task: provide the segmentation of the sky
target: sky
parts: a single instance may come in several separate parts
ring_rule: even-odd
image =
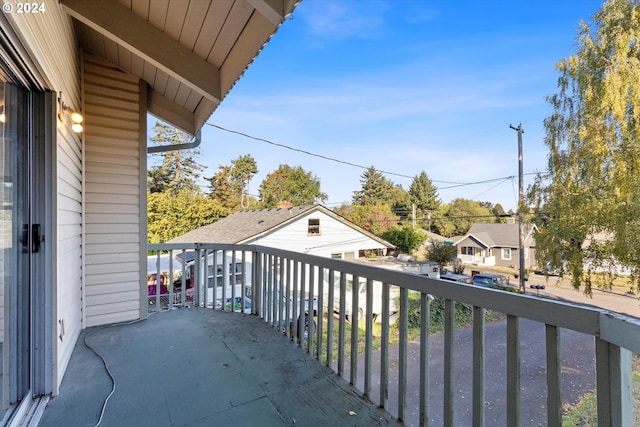
[[[282,164],[301,167],[317,176],[328,199],[323,205],[332,207],[352,201],[353,192],[360,189],[364,168],[376,167],[391,181],[408,189],[413,177],[425,171],[438,190],[439,199],[445,204],[458,197],[501,204],[505,210],[516,209],[518,193],[518,133],[509,127],[523,125],[523,158],[526,188],[532,181],[534,173],[545,170],[548,150],[544,144],[543,120],[552,112],[544,97],[556,93],[558,73],[553,65],[576,52],[579,20],[590,22],[602,2],[590,0],[485,0],[481,1],[439,0],[303,0],[266,46],[207,122],[212,125],[340,161],[332,161],[204,125],[199,163],[209,166],[204,175],[209,176],[241,155],[250,154],[256,159],[259,172],[249,185],[249,193],[256,195],[263,178]]]

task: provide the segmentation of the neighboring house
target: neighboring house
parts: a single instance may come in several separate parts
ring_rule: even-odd
[[[519,225],[514,223],[475,223],[465,236],[456,238],[453,244],[457,247],[458,255],[463,263],[487,266],[496,266],[517,267],[519,263]],[[535,265],[535,241],[532,233],[538,228],[534,225],[525,229],[524,252],[525,268],[530,268]]]
[[[3,398],[0,420],[7,409],[36,408],[50,396],[56,395],[82,328],[138,319],[147,315],[147,217],[146,194],[148,113],[195,135],[299,2],[292,0],[221,1],[215,0],[182,1],[44,0],[28,4],[32,13],[8,12],[27,3],[5,2],[0,18],[0,138],[0,198],[4,204],[0,237],[1,342],[3,350]],[[80,127],[76,112],[85,117]]]
[[[351,260],[375,255],[380,256],[386,255],[388,249],[395,248],[392,244],[363,229],[321,205],[304,206],[240,211],[171,240],[167,243],[187,243],[191,242],[204,243],[254,244],[338,259]]]

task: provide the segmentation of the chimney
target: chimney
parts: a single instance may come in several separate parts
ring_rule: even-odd
[[[292,208],[292,203],[285,200],[280,200],[277,204],[277,206],[275,206],[279,209],[286,208]]]
[[[509,216],[511,217],[507,217],[506,222],[508,224],[515,224],[516,222],[516,220],[514,216]]]

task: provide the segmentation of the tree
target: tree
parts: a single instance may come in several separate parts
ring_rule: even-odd
[[[435,222],[440,234],[448,236],[457,235],[462,235],[466,234],[473,224],[481,222],[488,223],[495,222],[495,218],[491,210],[483,206],[479,202],[472,200],[460,198],[454,200],[446,206],[443,213],[445,218],[438,218]]]
[[[212,223],[219,219],[228,215],[230,211],[222,206],[219,202],[201,194],[195,194],[186,189],[174,196],[171,192],[157,193],[147,193],[148,219],[148,242],[153,243],[163,243],[201,226]]]
[[[396,225],[398,221],[398,217],[393,213],[388,205],[369,205],[365,206],[357,205],[343,205],[333,210],[338,214],[364,229],[376,235],[380,235],[387,229]]]
[[[608,0],[594,17],[592,25],[581,22],[577,40],[577,53],[559,62],[556,67],[559,73],[557,93],[547,98],[553,113],[545,119],[545,144],[549,147],[548,170],[539,175],[529,190],[529,200],[536,208],[542,226],[536,236],[536,257],[539,264],[569,270],[575,288],[580,288],[584,279],[584,292],[590,295],[592,280],[591,267],[606,268],[611,274],[617,264],[632,268],[632,286],[636,286],[640,263],[640,157],[640,9],[637,0]]]
[[[403,252],[411,254],[423,244],[426,239],[426,234],[420,230],[407,226],[399,227],[397,225],[386,230],[379,235],[381,237],[394,245]]]
[[[197,194],[201,192],[197,182],[200,176],[199,172],[203,170],[205,167],[197,163],[195,159],[201,153],[196,149],[190,149],[188,150],[177,150],[167,151],[162,154],[162,163],[150,168],[147,175],[148,189],[151,193],[162,193],[168,191],[175,196],[183,190],[187,190]],[[156,122],[153,128],[154,135],[149,138],[152,142],[162,145],[180,144],[191,142],[191,136],[185,132],[160,122]]]
[[[440,241],[436,241],[434,240],[427,256],[427,260],[438,263],[441,270],[455,259],[457,255],[457,248],[451,244]]]
[[[286,165],[280,165],[278,169],[266,176],[260,185],[259,192],[261,200],[261,206],[265,208],[271,208],[275,207],[279,201],[287,201],[296,206],[312,204],[326,201],[328,196],[320,190],[320,180],[310,172],[306,172],[301,166],[293,167]]]
[[[210,181],[211,197],[220,201],[226,208],[235,209],[239,207],[249,207],[246,203],[248,197],[245,193],[249,182],[258,172],[257,164],[254,158],[249,154],[245,154],[231,161],[231,166],[227,165],[219,165],[219,170],[215,175],[207,179]]]
[[[441,207],[441,202],[438,198],[437,190],[424,170],[421,173],[413,178],[408,191],[410,203],[416,207],[416,218],[420,219],[416,222],[424,228],[430,229],[431,224],[429,218],[430,214],[437,211]]]
[[[354,191],[353,196],[353,204],[362,206],[371,205],[391,205],[397,195],[394,191],[394,184],[372,166],[361,175],[360,183],[361,181],[362,190]]]

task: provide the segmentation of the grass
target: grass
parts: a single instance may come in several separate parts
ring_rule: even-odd
[[[565,406],[562,427],[572,427],[576,426],[585,427],[597,426],[597,403],[595,389],[585,394],[575,405]],[[634,421],[633,425],[640,425],[640,356],[633,354],[633,360],[632,371],[633,379],[632,386],[634,414]]]

